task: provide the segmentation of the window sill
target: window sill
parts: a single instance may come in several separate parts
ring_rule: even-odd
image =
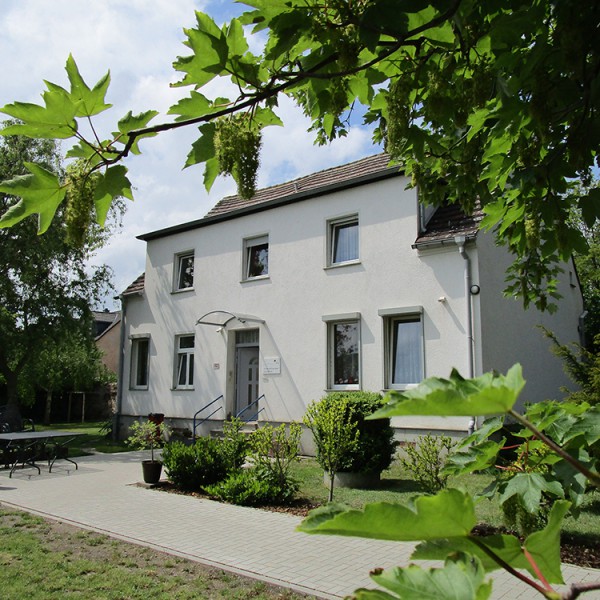
[[[194,287],[189,287],[191,288],[185,288],[172,290],[171,293],[172,294],[179,294],[183,293],[192,292],[194,291]]]
[[[261,281],[270,279],[270,275],[261,275],[263,276],[252,277],[244,279],[240,281],[241,284],[248,283],[256,281]]]
[[[359,391],[362,389],[359,385],[349,384],[344,386],[340,386],[330,387],[325,390],[326,393],[338,392],[351,391]]]
[[[356,259],[356,260],[347,261],[333,264],[325,266],[324,269],[325,270],[335,269],[345,267],[347,266],[360,265],[362,261],[360,259]]]
[[[194,387],[172,387],[171,386],[170,391],[184,391],[182,392],[189,391],[194,391]]]
[[[142,386],[138,387],[129,387],[129,391],[134,391],[132,392],[139,391],[147,391],[149,388],[149,386],[140,387]]]

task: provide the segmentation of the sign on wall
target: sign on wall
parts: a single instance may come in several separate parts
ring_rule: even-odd
[[[263,361],[263,375],[281,374],[281,361],[280,357],[265,357]]]

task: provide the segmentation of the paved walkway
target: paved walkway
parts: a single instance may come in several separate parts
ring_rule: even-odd
[[[134,543],[328,599],[340,598],[361,586],[375,587],[367,575],[373,567],[389,567],[408,564],[413,545],[409,544],[330,536],[315,536],[296,532],[295,528],[301,519],[290,515],[228,505],[201,499],[151,490],[135,485],[141,478],[140,453],[125,453],[112,455],[96,455],[79,459],[79,470],[68,463],[56,464],[51,474],[44,467],[40,476],[35,469],[17,470],[10,480],[7,471],[0,471],[0,504],[22,509]],[[540,595],[503,572],[494,576],[493,600],[540,599]],[[600,571],[566,566],[563,574],[567,582],[600,580]],[[600,599],[600,592],[583,595],[582,600]]]

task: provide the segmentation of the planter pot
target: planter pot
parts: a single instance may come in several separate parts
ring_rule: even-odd
[[[334,478],[334,487],[349,488],[370,488],[379,486],[381,473],[379,472],[337,472]],[[324,473],[323,481],[325,486],[329,487],[330,483],[330,479],[328,474]]]
[[[143,478],[145,483],[149,484],[154,485],[158,483],[160,479],[162,470],[162,464],[160,461],[144,460],[142,462]]]

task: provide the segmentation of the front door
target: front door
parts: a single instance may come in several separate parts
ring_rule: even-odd
[[[236,414],[245,409],[258,398],[259,382],[259,350],[258,346],[241,346],[236,348]],[[252,406],[240,417],[244,420],[249,420],[258,410],[256,406]]]

